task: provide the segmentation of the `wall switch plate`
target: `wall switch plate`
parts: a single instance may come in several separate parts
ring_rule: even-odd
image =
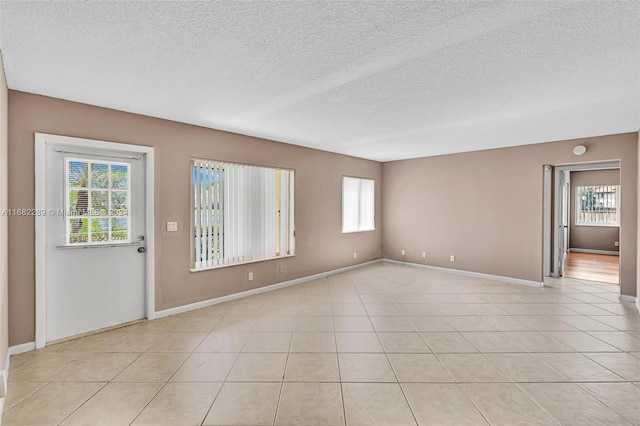
[[[404,248],[401,252],[401,255],[404,256],[405,256],[405,252]]]
[[[455,257],[454,255],[450,255],[450,261],[453,262],[455,261]]]
[[[353,254],[353,258],[357,258],[357,252],[354,252]]]
[[[615,241],[614,244],[615,247],[619,247],[619,241]]]
[[[177,232],[178,228],[178,222],[167,222],[166,224],[166,228],[167,232]]]
[[[251,281],[253,280],[254,276],[253,277],[253,272],[249,272],[248,275],[248,280]]]
[[[423,251],[422,254],[422,258],[426,258],[426,251]]]

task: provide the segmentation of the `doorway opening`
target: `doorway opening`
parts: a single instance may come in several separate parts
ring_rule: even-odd
[[[620,238],[620,161],[577,164],[557,166],[544,165],[544,277],[563,277],[588,280],[614,284],[620,284],[619,242]]]

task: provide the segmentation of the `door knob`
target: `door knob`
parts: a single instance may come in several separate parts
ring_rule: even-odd
[[[146,252],[146,248],[144,247],[140,247],[136,250],[140,253],[142,253]]]

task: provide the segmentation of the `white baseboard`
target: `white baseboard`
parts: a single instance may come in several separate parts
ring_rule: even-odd
[[[388,259],[383,259],[384,262],[410,266],[415,266],[428,269],[455,274],[487,279],[522,285],[539,287],[543,287],[543,282],[534,281],[508,277],[475,272],[428,265],[399,261]]]
[[[180,306],[155,312],[156,319],[207,307],[225,302],[242,298],[267,292],[314,280],[323,278],[352,270],[379,263],[381,259],[337,269],[300,278],[262,287],[233,294],[203,301]]]
[[[612,255],[619,256],[619,252],[617,251],[597,250],[589,249],[573,248],[569,248],[570,253],[571,252],[586,253],[593,254],[597,254]]]
[[[4,370],[0,371],[1,380],[0,381],[0,398],[2,398],[6,397],[8,382],[9,368],[10,358],[11,354],[7,353]],[[2,413],[2,410],[0,410],[0,413]],[[4,403],[4,398],[3,401]]]
[[[28,342],[26,343],[20,344],[12,346],[10,346],[8,350],[8,354],[9,356],[31,351],[36,349],[36,345],[35,342]]]
[[[8,351],[6,359],[5,364],[4,370],[0,371],[0,377],[1,375],[0,382],[0,426],[2,425],[2,414],[4,411],[5,402],[6,398],[8,383],[9,367],[11,354]]]
[[[10,364],[11,356],[34,350],[36,349],[35,342],[29,342],[27,343],[21,344],[9,347],[7,353],[4,370],[0,370],[0,426],[2,425],[2,414],[4,411],[5,401],[8,384],[8,379],[10,368]]]
[[[637,301],[636,298],[637,297],[626,295],[620,294],[619,297],[620,301],[625,302],[629,302],[633,303]]]

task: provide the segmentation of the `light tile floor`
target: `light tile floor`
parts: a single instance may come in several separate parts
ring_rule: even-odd
[[[381,263],[358,270],[182,314],[90,336],[12,357],[3,425],[59,424],[64,425],[405,425],[558,425],[640,425],[640,315],[633,304],[619,302],[615,285],[569,279],[548,281],[544,289],[451,274],[415,267]]]

